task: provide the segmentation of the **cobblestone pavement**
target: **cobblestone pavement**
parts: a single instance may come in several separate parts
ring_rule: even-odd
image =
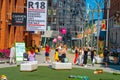
[[[88,64],[87,67],[79,66],[80,65],[75,65],[73,64],[74,54],[67,53],[67,57],[69,58],[69,62],[71,62],[72,63],[74,68],[80,68],[93,69],[93,70],[98,69],[102,69],[107,72],[112,72],[110,73],[115,72],[116,72],[120,73],[120,65],[109,65],[109,67],[108,68],[104,68],[104,66],[100,64],[96,64],[93,66],[90,65],[92,64]],[[44,56],[45,51],[41,51],[40,53],[36,54],[36,59],[38,62],[39,66],[47,66],[51,64],[54,60],[54,51],[53,49],[50,53],[50,57],[51,61],[50,63],[45,63],[45,54]],[[16,64],[12,65],[10,65],[7,63],[1,63],[0,66],[0,68],[9,67],[18,66]]]

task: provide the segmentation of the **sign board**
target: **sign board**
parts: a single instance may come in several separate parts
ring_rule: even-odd
[[[25,13],[12,13],[12,25],[15,26],[26,26],[26,17],[27,17]]]
[[[27,0],[27,31],[46,31],[47,21],[47,0]]]
[[[40,36],[43,37],[55,38],[59,36],[59,32],[58,31],[54,31],[50,30],[51,31],[47,30],[46,30],[43,35]]]
[[[17,42],[15,43],[16,53],[16,61],[19,62],[23,61],[23,53],[25,53],[25,43],[23,42]]]

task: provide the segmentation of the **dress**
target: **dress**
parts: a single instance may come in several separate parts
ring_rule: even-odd
[[[11,47],[10,52],[10,57],[9,55],[10,59],[10,63],[15,63],[15,48],[13,47]]]
[[[87,62],[88,51],[84,51],[84,59],[83,64],[85,64],[86,66]]]
[[[59,59],[58,54],[59,54],[57,50],[54,55],[54,59],[55,61],[59,61]]]
[[[79,56],[77,49],[75,52],[74,64],[76,64]]]

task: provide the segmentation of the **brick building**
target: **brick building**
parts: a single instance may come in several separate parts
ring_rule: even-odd
[[[0,49],[3,49],[11,47],[12,44],[16,42],[24,42],[26,43],[26,47],[30,46],[34,46],[35,45],[39,46],[40,42],[40,33],[34,34],[26,31],[26,27],[24,26],[13,26],[11,25],[12,15],[13,11],[15,13],[26,13],[26,1],[28,0],[0,0]]]
[[[111,2],[110,1],[110,6],[109,19],[109,24],[108,22],[109,26],[108,25],[109,33],[108,31],[109,35],[109,47],[113,46],[118,47],[116,46],[120,46],[120,40],[119,42],[120,36],[120,32],[119,34],[120,30],[120,0],[110,0]],[[107,19],[106,15],[107,17],[107,10],[106,6],[107,6],[105,2],[105,9],[104,14],[104,18]]]

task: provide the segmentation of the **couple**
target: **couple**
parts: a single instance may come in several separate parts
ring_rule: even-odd
[[[56,58],[55,61],[64,62],[65,62],[66,55],[67,49],[67,45],[63,45],[61,42],[58,47],[56,44],[56,49],[58,53],[58,54],[57,56],[55,51]],[[57,60],[56,61],[56,59],[57,59]]]

